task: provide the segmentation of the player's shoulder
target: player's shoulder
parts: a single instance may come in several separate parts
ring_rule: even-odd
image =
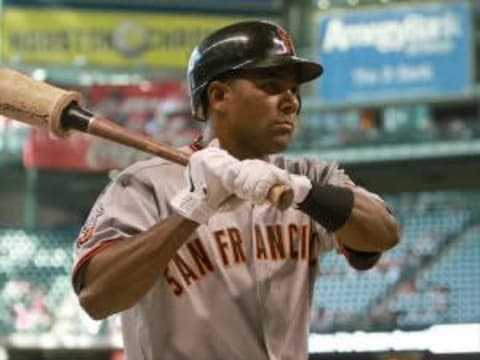
[[[135,162],[117,173],[112,179],[116,182],[124,182],[133,179],[146,183],[150,183],[153,179],[168,178],[172,177],[183,176],[184,168],[183,166],[168,160],[158,157],[153,157],[148,159]],[[188,153],[189,152],[188,148],[181,148],[180,150]]]
[[[292,173],[304,175],[326,172],[339,168],[336,162],[326,160],[309,157],[297,156],[293,155],[286,153],[288,154],[276,154],[271,157],[271,161],[277,166],[285,169]]]
[[[351,179],[347,175],[344,170],[340,168],[336,162],[322,159],[318,159],[310,157],[298,157],[287,154],[285,155],[276,155],[271,158],[271,161],[277,166],[286,170],[291,173],[295,174],[304,175],[310,178],[311,180],[316,181],[322,184],[331,184],[342,185],[352,183]]]
[[[138,161],[130,165],[121,171],[121,174],[129,174],[137,176],[145,175],[150,173],[167,172],[173,169],[177,168],[181,168],[181,166],[177,164],[167,160],[161,158],[155,157],[151,157],[153,158]]]

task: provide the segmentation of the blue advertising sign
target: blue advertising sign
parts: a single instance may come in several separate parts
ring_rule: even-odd
[[[392,8],[381,10],[370,10],[328,16],[319,20],[317,29],[321,45],[318,49],[318,56],[325,68],[325,72],[319,83],[319,95],[324,103],[359,102],[423,96],[447,95],[458,95],[468,90],[472,81],[471,35],[472,37],[470,8],[464,3],[434,4]]]

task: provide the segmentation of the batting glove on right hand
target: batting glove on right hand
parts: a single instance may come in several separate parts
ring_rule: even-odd
[[[248,159],[241,161],[234,162],[223,168],[222,178],[222,182],[227,189],[242,199],[250,201],[258,205],[265,203],[268,199],[269,192],[275,185],[290,184],[290,180],[288,172],[273,165],[265,161],[256,159]]]

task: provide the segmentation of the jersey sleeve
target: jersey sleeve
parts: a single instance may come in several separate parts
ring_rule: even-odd
[[[95,202],[74,244],[75,260],[72,277],[75,290],[79,287],[78,275],[82,274],[81,268],[90,260],[92,256],[107,247],[114,241],[121,241],[146,230],[161,218],[159,200],[160,194],[148,180],[132,170],[121,173],[114,181],[112,181]]]
[[[274,164],[284,169],[293,174],[304,175],[314,181],[324,185],[330,184],[331,185],[343,186],[352,185],[353,181],[349,177],[336,163],[323,160],[302,159],[296,160],[292,160],[279,156],[273,159]]]
[[[350,266],[357,270],[361,271],[368,270],[375,266],[382,254],[381,252],[367,252],[355,250],[350,248],[338,241],[337,244],[339,252],[343,254]]]

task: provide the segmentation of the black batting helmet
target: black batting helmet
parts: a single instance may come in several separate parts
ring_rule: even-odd
[[[187,73],[188,82],[192,112],[195,118],[199,120],[206,120],[202,103],[202,99],[209,83],[225,73],[236,70],[274,67],[290,65],[294,65],[296,69],[299,83],[307,82],[321,75],[323,71],[322,66],[318,63],[305,59],[296,56],[292,38],[286,30],[275,24],[265,21],[244,21],[227,26],[216,31],[204,39],[193,51],[190,58]]]

